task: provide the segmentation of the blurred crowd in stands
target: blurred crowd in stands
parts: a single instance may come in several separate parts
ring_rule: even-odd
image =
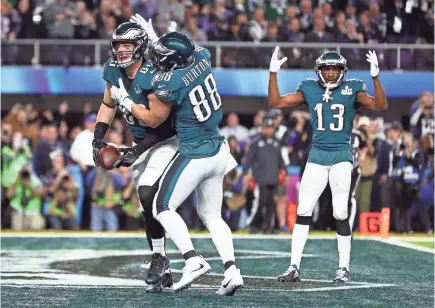
[[[94,167],[91,142],[96,118],[88,103],[81,114],[70,113],[68,101],[63,101],[57,110],[37,110],[31,105],[16,104],[2,119],[1,145],[2,227],[21,230],[50,228],[54,229],[137,230],[142,224],[141,209],[131,179],[131,172],[127,167],[109,171]],[[383,207],[398,208],[397,213],[401,217],[392,217],[392,229],[404,233],[415,231],[433,232],[433,170],[434,94],[426,91],[412,104],[407,123],[384,123],[382,118],[370,118],[359,113],[355,117],[354,128],[361,131],[367,142],[367,153],[359,160],[362,176],[356,195],[359,212],[378,211]],[[284,190],[277,189],[276,204],[276,220],[273,224],[273,230],[289,231],[290,205],[297,205],[300,176],[305,165],[312,135],[307,112],[295,110],[287,115],[275,110],[260,110],[254,117],[250,128],[240,125],[238,114],[232,113],[227,115],[220,132],[229,140],[231,151],[240,165],[225,178],[223,215],[233,230],[246,229],[255,232],[262,229],[261,223],[264,212],[255,192],[256,178],[242,177],[242,170],[250,144],[267,136],[263,125],[265,116],[273,118],[275,139],[279,140],[288,175],[280,183]],[[313,217],[313,227],[317,229],[330,230],[333,226],[331,201],[326,197],[326,202],[319,202]],[[107,141],[119,147],[131,144],[131,137],[121,117],[116,117],[107,136]],[[195,209],[195,196],[191,196],[179,210],[190,228],[203,228]],[[259,222],[253,222],[251,216],[259,212]],[[409,164],[403,163],[403,159],[411,161],[413,169],[409,172]],[[408,183],[406,175],[416,176]],[[411,182],[412,197],[407,188]]]
[[[34,50],[12,43],[17,38],[86,39],[109,39],[117,25],[128,20],[133,14],[138,13],[147,19],[152,18],[158,33],[177,30],[186,34],[195,41],[267,42],[356,43],[402,43],[415,44],[434,43],[434,20],[433,1],[428,0],[215,0],[15,0],[1,0],[1,25],[2,40],[7,39],[8,48],[3,49],[2,61],[7,64],[29,64],[31,57],[26,55]],[[227,48],[222,50],[222,67],[267,67],[271,51],[271,47],[260,52],[253,48],[247,49]],[[51,53],[53,46],[47,46],[45,52],[41,52],[41,63],[57,61],[65,65],[86,65],[93,64],[94,51],[91,46],[76,46],[69,48],[58,48]],[[422,69],[433,66],[433,52],[425,50],[403,50],[400,55],[401,69]],[[289,55],[288,67],[312,67],[312,61],[324,50],[316,49],[291,48],[282,52]],[[364,51],[356,49],[346,49],[341,51],[351,64],[351,68],[357,68],[365,62]],[[396,50],[378,50],[381,64],[389,69],[396,66],[398,56]],[[103,58],[108,55],[109,49],[104,46]]]

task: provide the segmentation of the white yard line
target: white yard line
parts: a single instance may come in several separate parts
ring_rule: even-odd
[[[424,247],[410,243],[404,242],[401,238],[400,240],[396,238],[391,238],[389,239],[383,239],[385,240],[379,239],[377,240],[378,242],[385,243],[396,246],[410,249],[418,251],[423,252],[434,254],[435,254],[435,250],[432,248]]]

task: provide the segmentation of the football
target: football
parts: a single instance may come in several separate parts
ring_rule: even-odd
[[[113,164],[114,164],[121,155],[117,148],[111,145],[107,145],[99,151],[98,158],[99,162],[99,166],[107,170],[110,170],[114,168]]]

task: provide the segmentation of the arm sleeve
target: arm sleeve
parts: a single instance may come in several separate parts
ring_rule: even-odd
[[[253,161],[256,155],[257,148],[258,148],[256,143],[255,143],[250,146],[247,154],[245,158],[245,160],[243,164],[243,175],[246,175],[249,171],[253,163]]]

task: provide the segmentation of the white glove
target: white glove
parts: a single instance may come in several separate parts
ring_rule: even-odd
[[[377,77],[379,73],[379,69],[378,60],[375,51],[368,51],[367,55],[366,53],[367,60],[370,64],[370,73],[372,77],[373,78]]]
[[[274,51],[270,62],[270,66],[269,70],[274,73],[278,72],[281,67],[283,63],[287,61],[287,57],[281,58],[283,59],[278,59],[278,55],[280,50],[279,46],[277,46]]]
[[[128,93],[124,86],[121,78],[118,79],[119,87],[119,88],[113,85],[112,86],[110,90],[111,92],[111,97],[112,99],[117,101],[120,106],[125,108],[126,109],[130,112],[131,112],[131,108],[134,103],[130,98]]]
[[[138,14],[136,14],[130,18],[130,22],[134,22],[141,26],[145,31],[147,34],[151,44],[155,43],[158,39],[158,37],[155,32],[152,25],[152,19],[150,18],[148,22],[140,15]]]

